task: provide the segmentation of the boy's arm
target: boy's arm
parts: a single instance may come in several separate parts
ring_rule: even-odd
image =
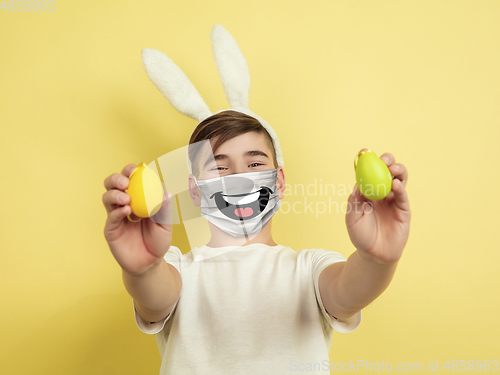
[[[179,272],[173,265],[169,264],[163,260],[141,275],[131,275],[122,269],[123,281],[126,289],[133,299],[135,307],[140,317],[147,321],[154,322],[164,319],[172,310],[180,295],[182,285],[182,281]]]
[[[319,276],[319,289],[323,304],[328,313],[336,318],[345,319],[354,315],[375,300],[388,286],[395,272],[398,261],[387,263],[382,263],[376,262],[360,255],[358,249],[344,262],[337,262],[326,267]]]
[[[348,199],[349,209],[346,213],[346,225],[349,236],[356,250],[345,262],[335,263],[326,267],[320,275],[318,282],[322,302],[329,314],[337,318],[349,318],[376,299],[388,286],[392,278],[409,236],[409,230],[411,215],[408,197],[405,188],[408,178],[408,172],[405,166],[400,163],[396,164],[394,156],[388,152],[379,157],[387,166],[393,177],[391,191],[386,197],[380,200],[371,200],[363,196],[356,183],[354,190]],[[362,149],[360,153],[368,149]]]

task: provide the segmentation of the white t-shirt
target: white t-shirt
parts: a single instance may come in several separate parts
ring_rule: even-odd
[[[334,330],[344,333],[355,331],[361,321],[361,311],[347,320],[336,319],[328,315],[321,300],[318,283],[320,273],[326,266],[346,259],[342,254],[322,249],[306,249],[297,251],[282,245],[271,246],[259,243],[242,246],[229,246],[214,248],[203,246],[183,255],[176,246],[171,246],[163,258],[179,270],[182,280],[182,288],[180,296],[173,310],[164,320],[151,324],[140,317],[134,307],[136,323],[142,332],[155,335],[162,361],[160,375],[175,374],[205,375],[266,374],[278,375],[301,372],[307,368],[314,368],[316,373],[329,374],[329,353]]]

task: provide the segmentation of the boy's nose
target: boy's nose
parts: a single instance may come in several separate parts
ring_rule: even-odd
[[[230,180],[230,183],[224,184],[223,188],[224,190],[224,194],[229,195],[243,194],[251,192],[254,188],[254,182],[248,178],[237,176],[233,174],[229,180]]]
[[[246,169],[246,165],[237,165],[233,170],[234,173],[232,174],[239,174],[249,172]]]

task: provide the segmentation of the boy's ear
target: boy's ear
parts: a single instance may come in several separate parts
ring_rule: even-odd
[[[283,167],[278,167],[277,186],[279,193],[279,199],[283,199],[285,195],[285,180],[284,171]]]
[[[201,206],[201,192],[196,184],[195,179],[193,174],[189,174],[188,179],[188,184],[189,188],[190,196],[195,206],[197,207]]]

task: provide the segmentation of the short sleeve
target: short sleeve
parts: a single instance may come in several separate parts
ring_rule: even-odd
[[[169,315],[160,321],[152,323],[148,321],[143,319],[138,313],[135,307],[135,303],[133,302],[134,313],[137,326],[143,332],[147,334],[155,334],[160,332],[164,327],[166,323],[171,317],[174,313],[180,298],[180,296]],[[181,274],[181,262],[182,254],[179,248],[171,245],[164,257],[165,261],[170,264],[172,264]]]
[[[352,317],[345,319],[338,319],[334,318],[327,313],[322,301],[319,289],[319,277],[322,271],[328,266],[337,262],[347,261],[347,259],[340,253],[323,249],[311,249],[311,267],[314,286],[317,301],[323,315],[332,328],[338,332],[343,333],[348,333],[353,331],[361,324],[361,311],[359,311]]]

